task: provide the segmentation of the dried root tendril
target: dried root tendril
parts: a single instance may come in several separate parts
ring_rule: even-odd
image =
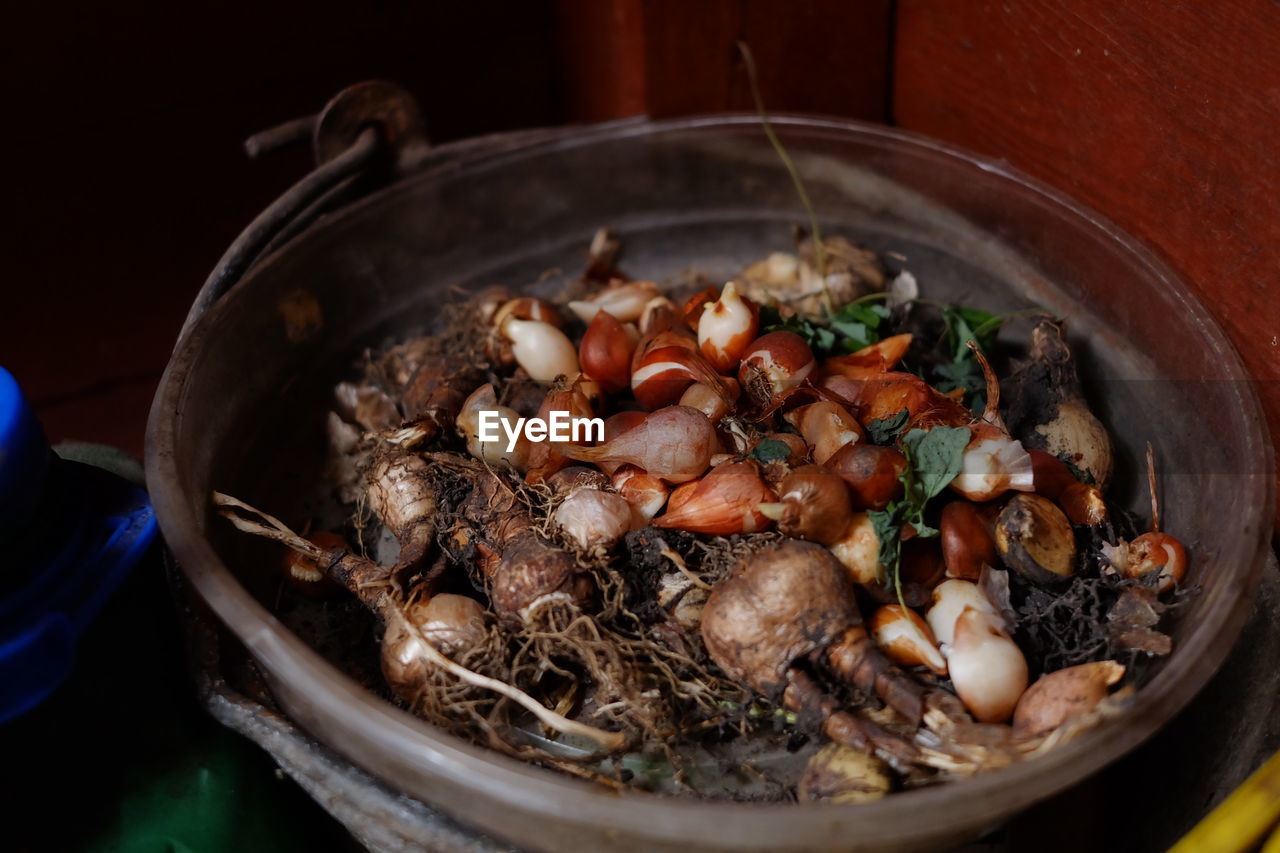
[[[614,752],[626,746],[627,736],[621,732],[607,731],[566,718],[550,710],[525,692],[499,679],[478,673],[455,662],[436,649],[408,617],[400,603],[389,597],[384,599],[384,618],[399,618],[420,642],[420,652],[434,665],[465,683],[497,694],[530,712],[544,725],[560,733],[585,738],[597,744],[606,752]],[[326,557],[327,553],[296,534],[278,519],[224,493],[214,492],[213,499],[224,515],[240,530],[280,542],[300,552],[317,559]],[[240,515],[237,511],[258,515],[265,523],[253,521]]]

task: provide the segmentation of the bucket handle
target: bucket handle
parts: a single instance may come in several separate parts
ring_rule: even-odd
[[[430,148],[419,107],[410,93],[387,81],[368,81],[345,88],[316,115],[295,119],[252,136],[245,143],[246,152],[251,158],[310,138],[317,166],[264,209],[232,242],[198,293],[177,339],[180,343],[199,318],[264,258],[303,230],[323,214],[356,200],[395,176],[409,171],[422,161]]]

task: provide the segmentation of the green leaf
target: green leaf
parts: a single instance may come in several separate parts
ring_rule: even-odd
[[[785,459],[790,455],[792,449],[784,442],[777,439],[765,439],[757,444],[748,456],[764,463]]]
[[[786,331],[799,335],[817,354],[829,351],[835,343],[836,334],[811,318],[797,314],[782,320],[776,308],[765,306],[761,311],[761,326],[765,332]]]
[[[878,562],[887,574],[886,580],[897,584],[896,573],[900,561],[901,539],[901,516],[905,504],[895,503],[884,511],[870,510],[868,515],[879,541],[879,549]]]
[[[969,428],[937,426],[929,430],[912,429],[902,439],[902,450],[909,464],[900,479],[904,487],[903,498],[892,503],[883,511],[872,511],[868,513],[880,543],[879,560],[888,581],[894,586],[901,602],[902,597],[901,580],[899,575],[901,551],[901,532],[903,524],[911,524],[920,538],[936,537],[940,532],[923,521],[928,502],[945,488],[960,472],[963,466],[963,454],[971,436]]]
[[[879,445],[887,445],[896,440],[907,423],[910,414],[906,408],[896,414],[885,418],[872,419],[867,425],[867,432],[872,443]]]
[[[842,342],[842,346],[852,352],[874,343],[874,334],[866,324],[855,321],[847,321],[833,320],[831,325],[834,330],[845,336],[846,340]]]
[[[963,465],[963,454],[971,437],[971,431],[966,427],[937,426],[928,431],[913,429],[902,438],[903,449],[921,493],[918,502],[923,510],[923,504],[937,495],[960,473]]]
[[[850,302],[835,312],[831,319],[831,327],[845,337],[840,343],[842,349],[847,352],[855,352],[879,341],[881,337],[878,331],[882,322],[890,316],[890,310],[881,302],[870,302],[866,303]]]
[[[946,329],[946,338],[953,362],[961,362],[972,359],[972,355],[968,348],[968,343],[971,339],[983,350],[989,349],[1000,327],[999,317],[991,313],[958,305],[948,305],[943,308],[943,319]]]

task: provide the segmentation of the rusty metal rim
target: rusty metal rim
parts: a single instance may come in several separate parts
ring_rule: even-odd
[[[1031,191],[1043,205],[1060,208],[1087,225],[1098,238],[1115,244],[1177,297],[1208,341],[1227,357],[1221,378],[1237,380],[1246,419],[1256,427],[1243,440],[1245,453],[1259,461],[1261,498],[1243,525],[1256,537],[1242,581],[1215,602],[1220,621],[1193,627],[1179,652],[1190,664],[1176,680],[1167,666],[1138,694],[1123,726],[1113,725],[1092,731],[1036,760],[990,772],[961,783],[914,791],[859,806],[803,806],[681,801],[640,795],[617,796],[577,781],[558,777],[455,739],[387,703],[375,712],[382,739],[416,751],[437,772],[470,789],[473,797],[492,800],[492,808],[514,809],[531,817],[560,808],[571,795],[585,819],[659,841],[768,847],[803,843],[793,822],[780,819],[803,810],[816,831],[811,841],[856,826],[860,843],[872,844],[925,842],[965,828],[958,821],[941,825],[937,819],[963,805],[980,812],[1012,813],[1079,781],[1140,744],[1183,707],[1220,666],[1248,615],[1245,605],[1258,582],[1269,539],[1274,492],[1272,451],[1260,405],[1234,349],[1194,296],[1164,262],[1101,215],[1007,166],[914,134],[853,121],[777,117],[778,128],[863,136],[936,153]],[[153,404],[147,432],[147,477],[164,535],[187,574],[209,604],[269,670],[285,659],[325,681],[346,680],[349,690],[329,698],[367,713],[364,691],[289,632],[240,586],[201,534],[198,520],[187,504],[173,449],[189,368],[210,322],[198,322],[178,345]],[[757,122],[754,116],[720,116],[571,130],[506,150],[473,150],[471,159],[500,161],[551,146],[570,147],[592,144],[609,135],[634,136],[710,126],[743,125]],[[431,157],[420,172],[345,209],[338,216],[358,215],[398,188],[456,167],[458,161]],[[497,793],[492,786],[495,776],[507,782]],[[252,285],[251,273],[236,288]],[[903,834],[902,825],[919,827]]]

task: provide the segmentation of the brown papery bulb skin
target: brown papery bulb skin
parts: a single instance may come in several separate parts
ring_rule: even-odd
[[[607,442],[616,438],[625,432],[643,423],[649,416],[649,412],[631,410],[618,412],[605,419],[603,441]]]
[[[925,590],[930,590],[946,579],[945,566],[940,546],[934,538],[926,539],[915,537],[903,542],[900,566],[900,571],[904,584],[919,586]]]
[[[483,642],[486,634],[485,609],[473,599],[455,594],[439,594],[424,602],[415,602],[400,608],[389,608],[384,615],[385,627],[381,648],[382,673],[395,694],[405,700],[412,701],[428,682],[429,674],[439,669],[437,664],[426,657],[422,647],[425,641],[447,657],[456,659]]]
[[[821,401],[803,406],[786,413],[784,418],[796,428],[811,448],[814,461],[819,464],[825,464],[837,451],[846,446],[864,441],[865,432],[854,416],[846,407],[831,401]]]
[[[285,580],[289,587],[306,596],[314,598],[324,598],[340,590],[341,586],[327,576],[318,564],[316,559],[287,548],[281,563]],[[329,531],[314,531],[305,538],[313,544],[327,551],[338,549],[349,549],[344,537]]]
[[[1043,450],[1029,448],[1028,453],[1032,462],[1034,490],[1038,494],[1048,498],[1058,504],[1074,524],[1098,525],[1107,519],[1107,509],[1099,488],[1084,483],[1077,479],[1062,460]]]
[[[842,539],[848,530],[853,514],[848,487],[839,475],[819,466],[809,465],[794,471],[782,480],[778,488],[778,500],[782,507],[781,517],[778,521],[778,530],[785,535],[792,536],[830,546]]]
[[[687,298],[681,309],[680,313],[684,323],[688,328],[697,330],[701,317],[707,306],[713,304],[719,299],[720,293],[714,286],[709,286]]]
[[[683,483],[698,478],[707,468],[716,443],[714,427],[702,412],[688,407],[672,406],[653,412],[644,421],[613,439],[595,447],[587,447],[557,442],[556,447],[565,455],[581,461],[633,464],[670,483]]]
[[[837,375],[820,377],[816,385],[827,393],[837,398],[847,406],[854,407],[850,410],[856,412],[859,398],[866,383],[865,380],[856,380]],[[867,419],[860,416],[860,423],[867,423]]]
[[[893,662],[905,666],[925,666],[940,675],[947,673],[947,666],[928,625],[918,614],[897,604],[881,606],[873,615],[869,627],[878,645]]]
[[[839,375],[858,380],[864,380],[889,372],[906,355],[914,336],[908,333],[889,337],[849,355],[829,358],[822,364],[822,372],[826,375]]]
[[[995,543],[976,507],[971,502],[953,501],[942,509],[939,525],[941,545],[947,577],[968,579],[976,581],[980,576],[983,565],[996,565],[997,552]]]
[[[582,569],[573,555],[538,538],[532,530],[527,530],[512,538],[505,546],[497,560],[488,566],[490,600],[496,613],[509,622],[523,622],[531,609],[546,599],[562,600],[581,609],[589,609],[595,590],[594,582]]]
[[[675,404],[692,384],[700,382],[716,389],[723,389],[724,385],[711,366],[695,350],[679,345],[670,345],[655,348],[648,351],[636,362],[631,377],[631,390],[637,401],[643,408],[653,410]]]
[[[1124,666],[1114,661],[1100,661],[1070,667],[1043,675],[1023,694],[1014,712],[1013,725],[1018,734],[1028,736],[1046,734],[1068,721],[1091,711],[1107,696],[1108,688],[1122,680],[1126,670]]]
[[[1127,553],[1123,562],[1118,568],[1125,577],[1137,578],[1159,570],[1158,590],[1163,592],[1180,582],[1185,575],[1188,563],[1185,548],[1179,540],[1163,532],[1150,532],[1137,537],[1127,545]]]
[[[590,554],[603,554],[612,548],[632,526],[632,507],[623,496],[596,488],[580,488],[575,490],[558,505],[552,515],[552,519],[566,537],[583,552]]]
[[[715,468],[696,484],[687,497],[682,496],[676,507],[653,520],[654,526],[715,535],[726,535],[755,532],[772,523],[758,507],[776,500],[776,496],[762,480],[758,463],[750,459],[723,463]]]
[[[706,305],[700,314],[697,328],[699,346],[703,355],[718,372],[727,374],[736,370],[744,352],[755,338],[758,330],[758,311],[755,305],[738,293],[735,283],[731,281],[726,283],[718,299],[713,303]]]
[[[641,527],[645,525],[661,511],[667,500],[670,489],[662,480],[633,465],[623,465],[614,472],[612,479],[613,488],[631,505],[633,512],[633,527]]]
[[[749,345],[742,357],[738,378],[747,396],[758,405],[765,406],[776,396],[799,385],[812,373],[816,365],[812,351],[804,340],[794,333],[785,331],[774,331],[759,337]]]
[[[554,305],[543,299],[535,297],[519,297],[510,300],[500,306],[492,316],[492,325],[500,328],[507,318],[536,321],[547,323],[558,328],[563,328],[564,320]]]
[[[568,412],[570,417],[590,418],[595,415],[594,404],[578,380],[567,388],[552,388],[546,395],[537,416],[544,421],[548,421],[554,411]],[[569,464],[569,457],[561,452],[557,443],[545,441],[528,443],[526,482],[539,483]]]
[[[919,377],[909,373],[890,372],[863,380],[858,392],[859,418],[865,427],[871,420],[892,418],[905,409],[912,419],[936,406],[944,405],[946,399]],[[968,420],[966,412],[958,416]]]
[[[605,392],[614,393],[628,387],[630,383],[632,356],[638,343],[638,333],[627,328],[607,311],[599,311],[592,320],[579,344],[579,361],[583,374],[600,383]]]
[[[717,422],[732,410],[732,401],[727,399],[718,391],[703,383],[699,382],[691,385],[685,390],[679,400],[678,405],[691,407],[703,412],[713,423]],[[736,380],[726,378],[725,384],[735,400],[739,389]]]
[[[710,656],[729,677],[767,696],[774,696],[786,686],[786,671],[796,662],[831,644],[848,626],[861,624],[852,584],[843,568],[827,550],[819,545],[792,539],[750,557],[714,587],[704,607],[701,632]]]
[[[907,462],[902,453],[893,448],[861,443],[845,445],[827,460],[824,466],[843,477],[850,490],[852,503],[855,509],[867,509],[882,510],[892,501],[902,496],[903,488],[900,478],[907,468]]]

